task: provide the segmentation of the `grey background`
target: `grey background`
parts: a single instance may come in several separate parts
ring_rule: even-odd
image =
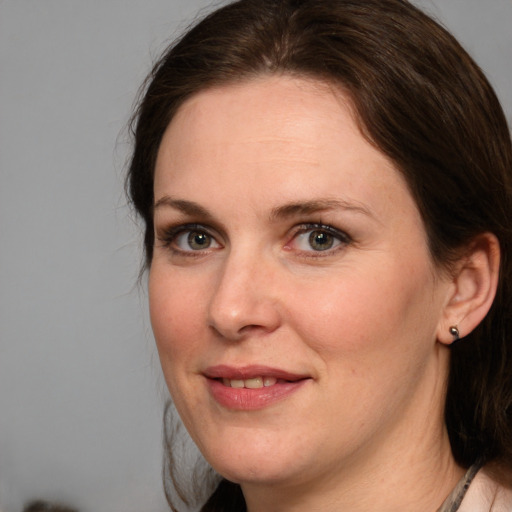
[[[34,497],[63,500],[79,507],[84,512],[128,512],[165,510],[160,478],[161,444],[161,411],[165,393],[147,318],[145,291],[136,288],[139,258],[139,230],[130,218],[122,192],[123,167],[128,150],[124,129],[137,88],[166,41],[187,25],[199,8],[210,4],[204,0],[88,0],[0,0],[0,510],[18,512],[26,501]],[[451,29],[485,70],[501,98],[510,123],[512,115],[512,0],[425,0],[419,3]]]

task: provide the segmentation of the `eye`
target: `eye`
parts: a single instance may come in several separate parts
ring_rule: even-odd
[[[199,231],[185,231],[178,235],[175,239],[175,244],[182,250],[191,250],[195,251],[207,249],[211,246],[214,242],[211,236],[203,232]]]
[[[311,231],[308,236],[308,244],[313,250],[320,251],[331,249],[337,241],[334,236],[329,233],[318,231]]]
[[[184,225],[180,226],[172,227],[157,237],[165,246],[176,252],[183,253],[190,253],[204,251],[221,247],[215,238],[204,227],[197,225]]]
[[[291,242],[287,246],[300,251],[309,252],[321,252],[335,250],[339,247],[346,245],[350,242],[350,237],[345,233],[330,226],[314,224],[316,225],[307,225],[299,226],[298,231]]]

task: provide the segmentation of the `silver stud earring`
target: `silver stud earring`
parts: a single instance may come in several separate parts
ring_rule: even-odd
[[[457,326],[451,326],[449,329],[450,334],[454,337],[454,342],[458,341],[460,338],[459,330]]]

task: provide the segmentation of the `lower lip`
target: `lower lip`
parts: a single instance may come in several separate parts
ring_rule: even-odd
[[[305,379],[293,382],[283,381],[279,381],[275,384],[271,386],[254,389],[242,388],[234,388],[226,386],[220,381],[215,379],[207,379],[210,392],[214,399],[223,407],[234,410],[247,411],[262,409],[288,397],[299,390],[309,379]]]

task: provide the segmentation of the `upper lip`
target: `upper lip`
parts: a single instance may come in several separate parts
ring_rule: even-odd
[[[209,367],[203,372],[206,377],[212,379],[227,379],[236,380],[234,379],[244,380],[259,377],[272,377],[278,379],[289,381],[297,381],[311,377],[306,374],[299,374],[287,371],[282,369],[274,368],[262,365],[253,365],[237,367],[226,365],[217,365]]]

